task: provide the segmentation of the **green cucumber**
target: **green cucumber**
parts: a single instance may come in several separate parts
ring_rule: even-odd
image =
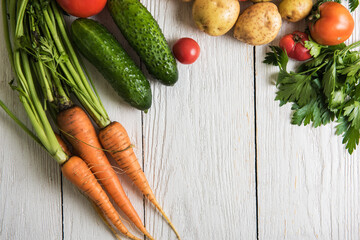
[[[137,53],[151,75],[165,85],[174,85],[178,79],[178,73],[176,61],[162,32],[158,24],[149,11],[143,6],[139,0],[108,0],[108,8],[113,19],[125,38]]]
[[[141,71],[130,57],[121,46],[112,34],[101,24],[91,19],[81,19],[79,18],[72,23],[71,30],[73,41],[81,53],[101,72],[104,77],[124,100],[136,108],[142,110],[148,110],[151,106],[152,96],[149,82]]]

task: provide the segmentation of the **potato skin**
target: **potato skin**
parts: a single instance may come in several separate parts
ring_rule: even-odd
[[[255,3],[266,2],[273,1],[271,0],[250,0]]]
[[[234,33],[234,37],[241,41],[251,45],[261,45],[266,44],[274,40],[278,33],[281,27],[282,21],[281,17],[275,4],[267,2],[255,4],[246,9],[239,17],[235,26]]]
[[[313,5],[313,1],[311,0],[283,0],[279,5],[279,12],[283,19],[284,19],[290,22],[296,22],[301,20],[305,18],[311,12]]]
[[[218,36],[223,35],[229,31],[235,24],[240,12],[240,5],[238,0],[195,0],[192,10],[192,15],[197,27],[201,30],[208,34],[212,36]]]

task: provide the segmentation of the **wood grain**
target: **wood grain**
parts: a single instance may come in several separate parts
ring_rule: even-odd
[[[52,160],[43,150],[43,149],[22,131],[1,109],[0,114],[1,123],[0,132],[0,232],[0,239],[40,239],[57,239],[61,239],[62,233],[61,202],[60,179],[60,171],[56,161]],[[9,83],[13,78],[12,70],[9,63],[7,51],[3,40],[0,40],[0,97],[5,103],[21,120],[30,125],[22,105],[18,99],[18,94],[10,89]],[[0,32],[3,33],[3,25],[0,23]],[[1,12],[0,13],[0,19],[2,19]]]
[[[97,89],[112,120],[118,121],[125,126],[135,147],[135,151],[158,200],[175,225],[184,240],[257,239],[266,240],[289,239],[335,239],[360,239],[360,198],[359,191],[360,174],[359,149],[351,156],[346,152],[340,138],[334,135],[334,124],[319,128],[291,126],[290,121],[291,113],[290,106],[279,107],[279,103],[274,101],[276,89],[274,83],[277,68],[262,64],[268,46],[253,47],[239,42],[232,37],[232,32],[220,37],[211,37],[197,30],[192,20],[191,9],[192,4],[176,0],[141,0],[155,17],[171,45],[180,37],[193,37],[201,46],[200,58],[192,65],[179,65],[180,79],[174,87],[165,87],[149,76],[153,93],[153,105],[147,115],[128,106],[120,98],[95,68],[85,61]],[[0,110],[0,239],[12,240],[35,239],[57,239],[73,240],[94,239],[109,240],[114,238],[95,212],[88,200],[65,179],[61,178],[59,167],[49,156],[17,127],[4,112]],[[150,233],[157,239],[176,239],[174,234],[161,216],[124,175],[119,170],[119,176],[127,193]],[[0,98],[23,120],[30,125],[16,94],[9,89],[8,82],[13,78],[4,43],[0,40]],[[140,66],[139,58],[126,42],[105,9],[96,19],[105,24]],[[277,44],[281,36],[294,30],[304,30],[304,22],[290,24],[285,22],[279,36],[272,44]],[[358,26],[349,42],[360,40],[360,31]],[[360,22],[359,8],[354,15],[356,24]],[[142,235],[126,223],[138,237]],[[243,9],[251,3],[242,3]],[[68,24],[74,18],[67,18]]]
[[[273,83],[276,76],[276,67],[268,67],[262,63],[265,53],[270,49],[266,46],[256,47],[256,89],[257,97],[256,101],[257,117],[257,146],[258,152],[257,159],[259,214],[259,239],[359,239],[360,234],[359,181],[359,150],[350,157],[341,142],[342,138],[335,135],[334,124],[316,129],[309,126],[305,127],[291,126],[290,121],[291,113],[290,106],[279,108],[279,103],[274,101],[276,89]],[[296,29],[303,30],[305,25],[301,22],[294,25],[285,22],[280,35],[273,44],[277,44],[280,36],[291,32]],[[358,29],[352,36],[351,41],[359,40]],[[359,21],[359,13],[355,17],[357,24]],[[291,63],[292,68],[297,64]]]
[[[165,87],[156,82],[152,83],[153,97],[153,105],[148,114],[144,115],[144,169],[157,198],[173,221],[183,239],[256,239],[256,216],[254,156],[255,156],[254,133],[253,48],[240,43],[229,34],[218,38],[206,35],[195,28],[191,15],[191,4],[185,4],[177,0],[143,1],[159,23],[167,39],[172,43],[179,38],[189,36],[197,40],[202,50],[199,60],[192,65],[178,65],[180,74],[178,83],[173,87]],[[146,223],[156,239],[176,239],[158,213],[146,204]]]

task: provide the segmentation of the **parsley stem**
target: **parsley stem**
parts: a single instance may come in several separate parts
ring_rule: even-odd
[[[297,74],[305,74],[309,72],[310,72],[312,73],[308,76],[311,76],[323,67],[327,65],[327,63],[324,63],[319,66],[318,67],[309,69],[300,73]]]

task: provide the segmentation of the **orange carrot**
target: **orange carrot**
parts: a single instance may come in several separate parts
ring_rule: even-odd
[[[112,156],[116,161],[121,169],[130,177],[135,184],[154,206],[158,209],[175,233],[178,239],[180,239],[180,237],[174,226],[163,210],[160,205],[157,201],[152,191],[144,173],[141,167],[131,146],[131,143],[128,135],[124,127],[118,122],[115,121],[106,127],[100,130],[99,134],[99,138],[102,145]]]
[[[55,135],[62,149],[69,157],[73,155],[72,154],[67,145],[59,134],[55,133]]]
[[[62,171],[63,175],[81,190],[92,200],[94,201],[97,206],[101,209],[104,214],[119,231],[126,236],[132,239],[136,240],[140,240],[140,239],[131,234],[121,221],[120,217],[118,213],[111,203],[108,197],[84,161],[80,157],[73,156],[66,162],[62,166]]]
[[[77,106],[75,106],[60,112],[57,117],[57,120],[60,130],[64,132],[67,139],[71,144],[76,152],[88,165],[91,170],[115,202],[120,208],[124,212],[140,231],[144,233],[149,239],[153,239],[151,235],[147,232],[134,208],[127,197],[115,172],[103,151],[95,130],[88,116],[83,109]]]

